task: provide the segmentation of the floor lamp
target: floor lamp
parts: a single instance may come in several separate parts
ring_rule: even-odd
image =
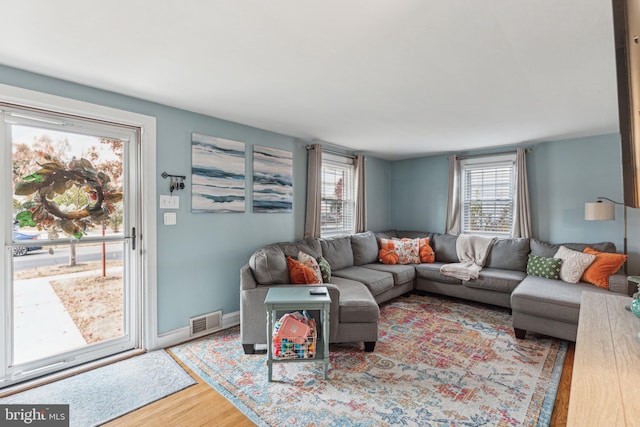
[[[627,208],[625,204],[610,199],[605,197],[597,197],[597,201],[585,203],[585,220],[615,220],[615,205],[622,205],[624,214],[624,240],[623,238],[624,255],[627,255]],[[627,263],[625,260],[624,267],[624,271],[627,275]]]

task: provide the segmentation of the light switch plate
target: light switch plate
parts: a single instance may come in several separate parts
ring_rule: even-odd
[[[164,195],[160,195],[160,209],[179,209],[179,196]]]
[[[177,223],[177,214],[174,212],[165,212],[164,215],[164,225],[176,225]]]

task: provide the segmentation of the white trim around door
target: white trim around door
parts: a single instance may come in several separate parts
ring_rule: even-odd
[[[141,211],[141,229],[138,234],[141,264],[142,298],[141,329],[142,338],[141,345],[144,350],[156,349],[159,343],[157,327],[157,273],[156,164],[156,118],[154,117],[58,96],[0,84],[0,103],[13,104],[36,109],[54,111],[102,121],[118,123],[140,128],[140,184],[142,197],[140,201]],[[5,260],[0,265],[0,280],[4,281],[8,280],[9,268]],[[0,224],[10,223],[9,209],[0,209]],[[0,241],[6,243],[12,238],[7,235],[7,227],[0,226]]]

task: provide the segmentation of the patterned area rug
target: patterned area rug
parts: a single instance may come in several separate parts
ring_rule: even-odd
[[[331,345],[329,380],[322,381],[322,363],[274,364],[274,382],[267,383],[266,355],[245,355],[240,344],[238,327],[170,349],[189,367],[233,403],[256,424],[265,426],[296,425],[370,426],[377,425],[450,426],[490,426],[549,425],[567,346],[565,341],[528,335],[526,340],[515,340],[511,326],[511,316],[503,309],[438,297],[411,295],[382,305],[379,326],[379,340],[373,353],[365,353],[360,345]]]

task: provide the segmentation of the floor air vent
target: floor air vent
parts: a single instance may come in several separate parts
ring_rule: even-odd
[[[222,311],[216,311],[208,314],[196,317],[190,319],[190,330],[191,336],[198,335],[209,332],[212,332],[218,329],[220,329],[221,325]]]

